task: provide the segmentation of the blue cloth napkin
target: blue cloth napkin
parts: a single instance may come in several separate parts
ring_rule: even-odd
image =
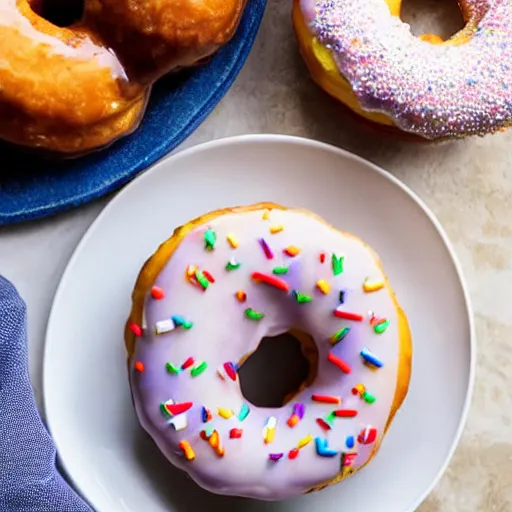
[[[91,508],[69,487],[56,468],[56,450],[52,440],[42,421],[35,403],[28,370],[28,356],[26,322],[26,306],[12,284],[0,275],[0,512],[91,512]]]

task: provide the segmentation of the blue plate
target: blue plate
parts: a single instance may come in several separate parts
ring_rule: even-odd
[[[232,84],[249,54],[260,24],[267,0],[249,0],[238,30],[231,42],[220,50],[208,64],[172,77],[166,77],[155,85],[143,122],[136,132],[107,149],[77,160],[57,163],[40,159],[0,145],[3,164],[0,168],[0,225],[4,225],[49,216],[89,202],[119,188],[178,145],[195,130],[222,98]]]

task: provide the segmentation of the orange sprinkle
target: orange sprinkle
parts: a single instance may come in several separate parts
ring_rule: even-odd
[[[291,245],[284,249],[285,254],[286,254],[291,257],[294,257],[298,255],[301,251],[301,249],[295,246]]]
[[[295,414],[294,414],[287,420],[287,424],[292,428],[297,425],[299,421],[299,417]]]
[[[184,453],[185,457],[188,461],[191,461],[195,459],[195,453],[192,448],[189,442],[185,440],[184,440],[179,443],[179,447],[182,451]]]
[[[240,290],[236,292],[236,297],[239,302],[245,302],[247,298],[246,293],[242,290]]]
[[[271,225],[270,227],[270,231],[272,234],[276,234],[282,231],[283,231],[284,227],[281,225]]]
[[[143,372],[144,370],[144,364],[142,362],[138,361],[137,361],[134,366],[135,370],[139,372]]]

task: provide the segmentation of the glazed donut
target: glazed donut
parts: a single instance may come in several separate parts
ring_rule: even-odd
[[[23,0],[2,0],[0,11],[0,54],[2,58],[0,69],[0,139],[22,146],[65,156],[74,156],[103,147],[136,129],[143,114],[151,84],[165,73],[192,65],[210,55],[231,38],[241,17],[246,0],[184,0],[179,2],[147,0],[135,2],[124,0],[85,0],[84,18],[70,27],[62,28],[47,21],[37,13],[42,11],[42,2]]]
[[[357,237],[336,230],[312,213],[269,204],[221,210],[203,216],[179,228],[143,266],[132,294],[133,306],[125,330],[130,383],[135,410],[141,424],[172,464],[186,471],[193,480],[210,492],[269,500],[279,500],[323,488],[362,468],[375,454],[408,389],[411,365],[411,340],[407,320],[397,302],[376,254]],[[262,338],[295,331],[311,367],[307,379],[280,408],[255,407],[241,393],[238,370],[250,354],[256,350]]]
[[[498,0],[458,0],[466,23],[465,28],[446,41],[435,35],[426,34],[417,39],[411,32],[409,26],[400,20],[401,0],[294,0],[293,20],[301,52],[315,81],[326,91],[362,117],[383,126],[394,128],[396,133],[408,133],[424,140],[438,140],[491,133],[510,127],[512,119],[512,47],[511,2]]]

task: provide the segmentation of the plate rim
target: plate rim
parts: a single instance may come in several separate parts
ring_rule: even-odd
[[[107,216],[113,204],[133,187],[138,186],[138,182],[145,179],[170,159],[175,160],[186,158],[192,154],[241,143],[258,144],[265,143],[299,145],[333,153],[341,157],[366,166],[395,185],[418,205],[434,227],[450,257],[460,286],[469,328],[469,364],[468,383],[464,402],[457,429],[443,463],[431,483],[406,512],[414,512],[432,492],[443,476],[459,444],[466,425],[474,391],[476,371],[477,348],[474,313],[467,283],[460,262],[453,245],[439,220],[427,205],[414,191],[392,174],[371,161],[331,144],[299,136],[270,134],[248,134],[223,137],[178,151],[159,160],[144,172],[136,176],[107,203],[83,235],[72,254],[61,277],[53,299],[48,318],[42,362],[42,385],[43,407],[47,426],[57,450],[57,457],[66,477],[83,499],[88,500],[78,483],[68,471],[65,461],[61,458],[57,440],[53,436],[52,422],[49,415],[47,390],[49,386],[47,366],[48,354],[48,342],[56,314],[56,305],[60,299],[67,277],[85,245],[105,216]]]

